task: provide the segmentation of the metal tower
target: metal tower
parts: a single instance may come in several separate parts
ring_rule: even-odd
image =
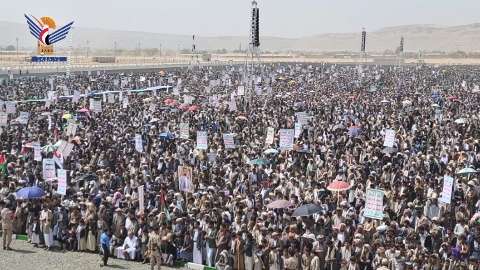
[[[192,40],[192,47],[190,55],[191,55],[190,60],[189,69],[193,69],[195,64],[195,62],[194,57],[196,48],[195,41],[195,35],[193,35]]]
[[[404,49],[404,38],[402,34],[400,41],[400,45],[397,50],[397,69],[400,69],[398,70],[403,71],[404,61],[403,53]]]
[[[365,28],[362,28],[361,47],[361,49],[359,53],[357,64],[357,71],[359,74],[363,73],[364,66],[365,68],[367,63],[366,58],[365,47],[366,49],[366,32]]]
[[[67,68],[66,76],[68,77],[70,76],[70,72],[71,62],[72,62],[71,57],[73,49],[73,41],[74,31],[74,27],[72,27],[71,30],[72,30],[70,36],[70,46],[67,57],[68,57],[67,60],[68,61]]]
[[[245,81],[246,85],[245,87],[248,93],[248,100],[251,101],[252,92],[255,84],[252,77],[261,75],[260,48],[259,50],[260,43],[259,26],[259,9],[257,6],[257,2],[253,0],[252,5],[251,25],[250,28],[249,42],[245,59]]]

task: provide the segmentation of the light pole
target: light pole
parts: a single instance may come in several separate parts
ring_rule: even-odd
[[[159,57],[161,60],[162,56],[162,44],[160,44],[159,47]]]
[[[18,62],[18,44],[19,38],[16,38],[17,47],[16,48],[16,56]]]
[[[180,56],[180,44],[177,45],[178,55],[179,59],[177,60],[181,61]]]
[[[140,60],[140,58],[141,48],[140,50],[141,46],[140,48],[141,44],[139,42],[138,48],[139,52],[138,56]]]
[[[117,42],[114,42],[115,48],[114,47],[114,52],[115,62],[116,60],[116,48]]]
[[[89,42],[87,39],[86,44],[87,42],[87,46],[86,50],[88,50],[86,52],[87,56],[87,60],[88,62],[89,52]]]

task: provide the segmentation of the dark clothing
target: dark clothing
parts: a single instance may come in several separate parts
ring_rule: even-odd
[[[108,247],[106,246],[108,245],[102,244],[103,250],[103,265],[105,266],[107,265],[108,259],[110,255],[110,251]]]

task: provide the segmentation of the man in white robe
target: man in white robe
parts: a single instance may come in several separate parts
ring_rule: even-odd
[[[194,227],[193,242],[194,240],[193,247],[193,263],[200,264],[201,266],[202,262],[202,254],[203,240],[203,236],[202,231],[200,228],[200,221],[195,221]]]
[[[117,258],[122,259],[126,259],[126,254],[128,260],[132,260],[135,259],[135,255],[137,244],[137,238],[132,231],[128,231],[128,236],[125,240],[124,243],[121,247],[118,247],[117,256]]]

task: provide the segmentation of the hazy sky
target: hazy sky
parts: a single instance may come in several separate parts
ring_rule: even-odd
[[[4,5],[0,10],[0,20],[21,23],[25,23],[24,13],[35,17],[50,16],[60,27],[73,20],[76,27],[91,27],[115,30],[121,30],[205,36],[247,36],[249,32],[251,0],[205,0],[201,1],[191,0],[138,0],[134,1],[120,0],[93,0],[69,1],[49,0],[51,1],[13,0]],[[472,0],[404,0],[400,1],[386,0],[338,0],[334,1],[314,0],[257,0],[260,11],[260,36],[300,37],[326,33],[357,32],[364,26],[369,32],[385,27],[412,24],[462,25],[480,22],[477,14],[480,7],[480,1]]]

